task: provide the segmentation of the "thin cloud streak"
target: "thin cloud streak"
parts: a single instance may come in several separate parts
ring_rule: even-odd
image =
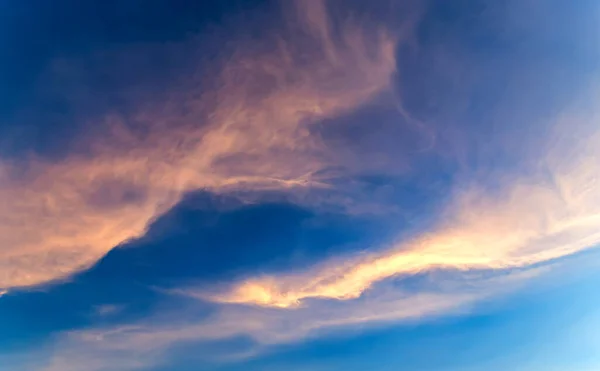
[[[390,277],[408,275],[436,269],[480,270],[521,268],[561,258],[594,247],[600,243],[600,189],[598,182],[600,175],[600,137],[597,132],[585,139],[579,138],[568,143],[555,143],[539,167],[539,172],[525,177],[516,177],[505,184],[495,184],[499,190],[491,191],[472,185],[460,189],[455,198],[442,213],[441,224],[438,228],[410,240],[401,242],[388,250],[351,257],[337,257],[304,272],[273,275],[247,279],[234,285],[230,290],[216,294],[208,294],[191,290],[188,294],[221,303],[251,304],[269,307],[289,308],[301,305],[302,301],[312,298],[324,298],[346,300],[357,298],[375,284]],[[580,123],[566,119],[564,123],[557,124],[560,133],[567,127],[580,127]],[[598,117],[593,114],[586,125],[595,125]]]
[[[163,109],[144,109],[131,118],[143,126],[143,136],[129,125],[128,118],[108,116],[102,124],[112,129],[110,135],[91,143],[91,155],[72,155],[56,163],[37,158],[16,162],[0,162],[0,270],[0,288],[27,287],[65,278],[92,265],[116,246],[144,234],[149,223],[178,203],[186,192],[203,189],[214,192],[279,190],[325,186],[326,180],[313,175],[330,165],[327,149],[310,130],[310,124],[353,110],[387,88],[395,69],[395,47],[397,40],[383,29],[366,31],[359,23],[343,22],[334,26],[341,31],[339,37],[331,35],[334,25],[329,19],[324,5],[321,1],[297,2],[293,20],[275,39],[275,49],[244,46],[220,69],[216,91],[179,91],[175,87]]]
[[[169,359],[169,351],[187,343],[207,344],[240,337],[249,337],[254,341],[250,348],[242,351],[241,356],[252,358],[278,344],[292,343],[327,333],[346,331],[354,326],[410,322],[438,316],[468,312],[477,301],[514,290],[524,282],[547,272],[545,267],[527,270],[507,272],[498,275],[481,273],[469,277],[458,274],[447,275],[442,283],[434,278],[425,280],[418,291],[404,290],[401,282],[380,285],[366,296],[347,301],[315,300],[304,306],[291,309],[269,308],[241,305],[225,305],[218,308],[213,314],[201,319],[186,319],[190,312],[161,314],[137,323],[107,328],[88,329],[66,333],[58,339],[53,348],[57,350],[46,365],[40,369],[46,371],[84,370],[88,371],[113,370],[135,370],[157,366]],[[242,360],[225,350],[224,354],[205,354],[198,352],[196,361],[219,362],[233,362]]]

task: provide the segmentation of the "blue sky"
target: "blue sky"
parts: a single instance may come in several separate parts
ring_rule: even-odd
[[[271,371],[388,370],[469,371],[473,370],[590,371],[600,369],[600,304],[597,296],[600,232],[600,133],[598,129],[599,4],[594,1],[480,0],[449,1],[355,0],[241,1],[1,1],[0,5],[0,371],[259,370]]]

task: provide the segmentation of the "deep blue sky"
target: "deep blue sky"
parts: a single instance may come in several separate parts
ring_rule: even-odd
[[[474,0],[416,2],[399,0],[187,1],[0,0],[0,371],[270,370],[590,371],[600,369],[600,303],[597,293],[600,233],[600,159],[597,102],[600,53],[600,5],[594,1]]]

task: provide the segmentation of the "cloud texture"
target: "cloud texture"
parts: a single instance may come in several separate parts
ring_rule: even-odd
[[[385,146],[379,136],[375,141],[376,155],[369,157],[360,150],[369,146],[367,135],[375,121],[361,115],[354,125],[367,129],[351,133],[353,117],[364,110],[388,109],[394,113],[390,127],[418,131],[427,139],[411,155],[441,162],[454,170],[442,201],[424,227],[398,232],[398,239],[385,245],[366,245],[358,252],[339,254],[300,269],[245,272],[227,281],[162,290],[166,300],[183,300],[183,308],[159,311],[139,320],[58,333],[42,370],[136,370],[158,365],[184,344],[212,344],[241,337],[249,342],[241,351],[199,354],[201,360],[244,359],[275,345],[298,341],[323,333],[363,325],[405,321],[465,311],[480,301],[513,290],[534,277],[547,273],[562,259],[595,248],[600,242],[600,144],[595,79],[547,115],[536,114],[530,125],[544,135],[534,136],[513,127],[530,119],[511,98],[508,105],[515,110],[492,119],[518,118],[519,123],[504,123],[489,142],[471,147],[471,141],[484,137],[470,121],[460,128],[452,121],[474,117],[446,114],[461,110],[453,106],[439,114],[423,115],[410,107],[411,96],[398,87],[405,78],[398,55],[423,52],[415,44],[419,26],[413,4],[402,10],[405,17],[400,23],[376,22],[366,13],[347,14],[339,1],[299,1],[283,5],[275,26],[258,39],[240,37],[231,54],[219,59],[208,78],[205,67],[193,69],[160,96],[164,103],[154,106],[139,102],[129,115],[109,115],[91,120],[101,134],[87,141],[88,149],[53,160],[36,157],[0,161],[0,297],[5,290],[39,285],[67,278],[92,266],[112,249],[144,234],[151,223],[178,204],[187,193],[199,190],[232,194],[247,200],[259,200],[269,191],[283,192],[293,200],[318,209],[322,204],[305,200],[326,189],[331,202],[347,207],[344,191],[360,182],[422,170],[395,151],[411,138]],[[469,163],[467,154],[495,148],[517,148],[509,157],[520,164],[486,172]],[[394,209],[393,198],[359,191],[351,196],[361,200],[384,199],[382,210]],[[469,81],[456,78],[457,69],[450,63],[442,69],[457,80],[460,93],[469,96]],[[125,307],[108,305],[95,308],[99,317],[120,312]],[[355,146],[328,138],[328,129],[345,133]],[[436,63],[461,60],[456,55],[447,59],[435,49]],[[185,42],[182,49],[198,47],[196,39]],[[463,97],[450,96],[448,105],[463,101]]]
[[[212,83],[214,90],[173,86],[159,110],[143,106],[131,117],[109,116],[94,125],[109,129],[108,133],[91,141],[89,153],[70,155],[57,161],[49,161],[42,158],[3,162],[0,171],[0,265],[0,287],[7,289],[41,284],[66,277],[90,266],[119,244],[142,235],[151,221],[178,203],[186,192],[202,189],[214,191],[287,189],[327,183],[316,174],[331,165],[329,154],[317,136],[311,135],[311,124],[344,113],[368,101],[388,87],[395,68],[396,37],[380,26],[362,28],[353,22],[331,23],[324,2],[295,2],[295,9],[288,9],[285,27],[263,44],[240,46],[226,62]],[[186,47],[195,48],[193,40]]]
[[[456,196],[443,213],[439,227],[407,241],[400,242],[391,248],[377,253],[367,253],[357,257],[335,258],[313,269],[295,274],[270,276],[247,280],[235,285],[230,292],[212,297],[216,301],[228,303],[243,303],[279,307],[298,306],[302,300],[313,298],[329,298],[343,300],[356,298],[379,281],[396,276],[417,274],[424,271],[439,269],[479,270],[521,268],[547,262],[595,247],[600,243],[600,189],[598,185],[600,156],[597,133],[577,141],[576,150],[557,145],[540,164],[540,173],[504,180],[494,192],[471,184],[456,192]],[[593,126],[596,121],[595,113],[588,125]],[[566,118],[568,126],[579,124]]]

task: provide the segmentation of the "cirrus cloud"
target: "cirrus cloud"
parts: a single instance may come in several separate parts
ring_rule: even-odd
[[[328,182],[318,172],[334,164],[321,140],[311,132],[311,124],[350,111],[370,100],[388,87],[395,70],[395,47],[403,35],[396,35],[383,27],[344,20],[335,22],[330,19],[324,1],[294,2],[282,28],[276,30],[269,39],[254,45],[240,45],[220,69],[211,85],[214,89],[199,88],[201,81],[194,83],[195,70],[183,87],[173,86],[159,107],[149,107],[143,103],[129,116],[110,114],[96,124],[102,135],[90,141],[86,155],[74,153],[56,161],[37,157],[0,162],[0,271],[0,287],[7,289],[37,285],[65,278],[92,265],[113,248],[144,233],[151,222],[179,202],[186,192],[202,189],[218,192],[237,190],[283,190],[309,186],[322,187]],[[182,46],[184,50],[198,48],[193,39]]]

